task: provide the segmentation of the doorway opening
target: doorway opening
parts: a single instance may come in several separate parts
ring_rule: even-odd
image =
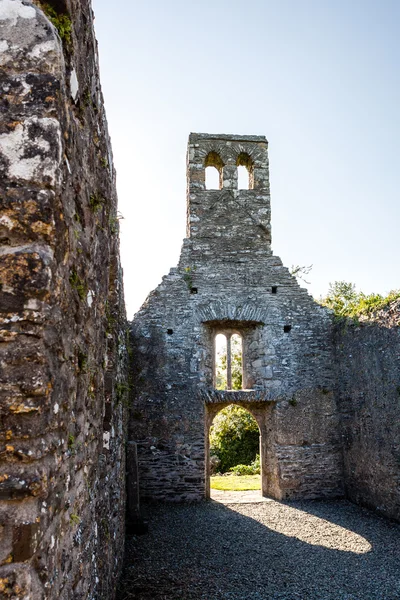
[[[260,429],[256,420],[249,410],[237,404],[231,404],[222,408],[213,406],[209,413],[207,428],[207,467],[206,471],[207,485],[207,497],[215,498],[221,494],[238,493],[257,495],[261,495],[261,470],[260,459],[261,437]]]

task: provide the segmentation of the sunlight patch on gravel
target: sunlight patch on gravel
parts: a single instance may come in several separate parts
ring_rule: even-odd
[[[281,534],[315,546],[319,546],[331,549],[358,554],[364,554],[371,551],[372,547],[368,540],[351,530],[338,525],[334,523],[290,506],[271,501],[275,506],[275,512],[269,514],[269,519],[262,519],[263,524],[270,529]],[[230,506],[230,509],[240,513],[243,513],[238,507]]]

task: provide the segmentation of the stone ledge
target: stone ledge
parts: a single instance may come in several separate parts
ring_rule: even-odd
[[[276,399],[272,399],[268,390],[255,390],[251,389],[247,390],[204,390],[204,389],[199,392],[200,396],[207,404],[224,403],[253,402],[265,402],[272,403],[276,402]]]

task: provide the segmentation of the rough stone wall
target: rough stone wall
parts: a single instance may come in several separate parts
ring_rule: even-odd
[[[335,496],[341,494],[341,457],[335,401],[331,317],[298,284],[271,249],[270,206],[267,145],[265,137],[190,134],[188,151],[188,215],[187,230],[178,267],[172,269],[136,315],[132,324],[132,341],[135,358],[133,369],[134,386],[130,438],[138,442],[141,498],[155,500],[199,500],[207,494],[207,456],[208,430],[217,409],[233,402],[243,405],[255,414],[261,430],[261,459],[263,467],[263,493],[279,498]],[[213,381],[213,341],[216,333],[237,331],[243,338],[244,390],[237,392],[216,392]],[[205,168],[210,162],[220,167],[221,190],[205,190]],[[244,163],[249,167],[252,189],[237,190],[237,165]]]
[[[99,80],[91,5],[88,0],[49,3],[42,8],[26,0],[0,0],[1,123],[0,128],[0,278],[1,341],[0,345],[1,425],[0,510],[0,597],[23,600],[113,598],[114,584],[122,561],[124,529],[124,407],[126,392],[126,333],[119,251],[115,177]],[[57,24],[63,40],[47,16]]]
[[[336,347],[338,370],[338,401],[342,425],[344,457],[344,477],[346,494],[352,501],[378,510],[387,516],[400,520],[400,304],[398,300],[389,309],[382,312],[375,323],[363,323],[358,326],[349,324],[336,326]]]

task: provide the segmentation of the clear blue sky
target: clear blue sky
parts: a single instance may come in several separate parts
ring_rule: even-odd
[[[400,0],[278,0],[254,0],[152,1],[94,0],[95,24],[99,45],[101,77],[116,167],[120,210],[125,219],[121,222],[121,247],[129,318],[172,266],[176,265],[185,231],[185,154],[189,131],[265,135],[269,141],[273,248],[287,266],[313,264],[309,289],[314,296],[326,293],[330,281],[350,280],[365,292],[384,292],[400,287],[400,34]]]

